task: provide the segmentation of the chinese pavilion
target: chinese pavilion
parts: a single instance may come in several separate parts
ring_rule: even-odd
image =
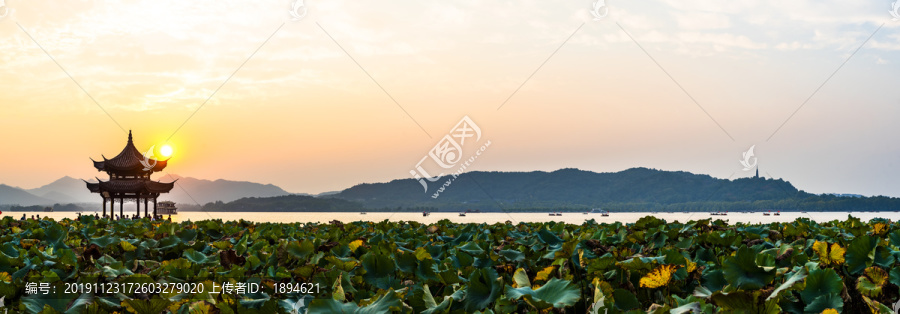
[[[107,200],[111,202],[110,215],[114,213],[116,200],[119,200],[120,217],[124,217],[124,200],[136,200],[137,216],[140,216],[140,202],[144,200],[144,216],[148,218],[149,201],[153,199],[153,215],[157,216],[157,199],[161,193],[168,193],[174,187],[175,181],[168,183],[163,183],[151,180],[151,175],[155,172],[161,171],[167,166],[167,160],[155,160],[144,156],[134,145],[131,132],[129,130],[128,141],[124,149],[116,156],[109,160],[103,155],[103,161],[93,161],[93,165],[98,171],[105,172],[109,175],[109,181],[103,181],[97,178],[98,183],[85,182],[89,190],[93,193],[99,193],[103,200],[103,215],[106,216]]]

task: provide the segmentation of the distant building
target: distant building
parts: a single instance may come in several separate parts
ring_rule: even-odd
[[[138,217],[140,214],[141,200],[144,200],[144,216],[148,216],[149,200],[153,200],[154,209],[152,214],[157,215],[157,199],[161,193],[169,193],[174,186],[175,182],[165,183],[151,180],[151,175],[155,172],[161,171],[167,166],[167,160],[156,160],[145,157],[134,145],[131,132],[129,131],[127,144],[119,154],[111,159],[103,157],[103,161],[93,161],[94,166],[98,171],[105,172],[109,175],[109,181],[103,181],[97,178],[98,183],[85,182],[89,190],[93,193],[99,193],[103,200],[103,215],[106,216],[106,204],[108,199],[112,204],[110,215],[114,214],[114,205],[118,198],[120,206],[120,216],[124,216],[123,205],[126,200],[135,199]]]
[[[166,215],[177,214],[177,209],[174,202],[170,201],[162,201],[158,203],[157,211],[159,215]]]

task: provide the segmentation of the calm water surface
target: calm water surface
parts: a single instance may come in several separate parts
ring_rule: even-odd
[[[708,212],[685,213],[654,213],[648,212],[612,213],[607,217],[603,217],[599,214],[565,213],[561,216],[550,216],[546,213],[470,213],[461,218],[458,213],[433,213],[426,217],[420,213],[396,212],[370,212],[366,214],[342,212],[321,212],[313,213],[303,212],[297,213],[275,212],[183,212],[172,216],[173,221],[221,219],[227,221],[236,221],[242,219],[255,222],[318,222],[322,223],[337,220],[344,222],[361,221],[382,221],[386,219],[393,221],[416,221],[424,223],[432,223],[445,219],[459,223],[495,223],[509,221],[516,223],[521,221],[528,222],[545,222],[554,221],[575,224],[580,224],[589,219],[595,219],[598,223],[619,221],[625,223],[633,223],[642,217],[650,215],[669,221],[684,221],[710,218],[726,220],[732,222],[758,223],[787,222],[803,217],[820,222],[835,220],[846,220],[849,214],[865,221],[874,218],[900,219],[900,213],[896,212],[811,212],[807,213],[795,212],[782,212],[780,216],[764,216],[762,212],[752,213],[730,213],[726,216],[711,216]],[[24,213],[29,217],[35,214],[56,219],[77,217],[76,212],[4,212],[3,216],[11,216],[17,219]]]

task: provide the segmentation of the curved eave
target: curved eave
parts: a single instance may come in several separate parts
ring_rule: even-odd
[[[100,185],[98,183],[94,183],[88,182],[83,180],[90,191],[92,193],[100,193],[101,191]]]
[[[167,193],[171,191],[174,187],[176,181],[169,183],[163,183],[155,181],[147,181],[146,186],[147,190],[152,193]]]
[[[159,172],[163,170],[167,165],[167,160],[159,160],[149,159],[148,164],[152,165],[152,164],[156,163],[154,167],[147,171],[142,163],[138,162],[137,164],[131,165],[121,166],[117,166],[113,164],[106,161],[94,161],[94,166],[98,171],[111,172]]]

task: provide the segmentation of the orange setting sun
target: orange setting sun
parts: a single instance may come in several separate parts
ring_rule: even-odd
[[[169,145],[165,145],[160,148],[160,153],[165,157],[171,157],[173,153],[173,150],[171,146]]]

